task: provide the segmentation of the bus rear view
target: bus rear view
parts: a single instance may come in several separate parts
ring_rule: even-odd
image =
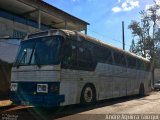
[[[47,106],[57,106],[62,102],[64,101],[64,95],[60,95],[59,91],[60,85],[60,69],[61,47],[64,40],[64,37],[58,34],[50,35],[49,36],[49,32],[44,32],[36,34],[35,34],[26,40],[22,41],[13,67],[12,69],[12,73],[10,91],[10,97],[13,102],[13,103],[17,104],[26,105]]]

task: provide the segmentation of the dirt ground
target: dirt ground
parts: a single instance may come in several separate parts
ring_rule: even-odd
[[[1,109],[1,118],[14,118],[14,120],[56,120],[106,120],[160,120],[160,93],[158,90],[157,92],[153,92],[149,95],[142,98],[137,97],[139,96],[134,96],[119,98],[106,100],[98,102],[94,105],[87,106],[75,105],[68,106],[64,107],[50,108],[37,108],[30,106],[12,106],[7,108]]]

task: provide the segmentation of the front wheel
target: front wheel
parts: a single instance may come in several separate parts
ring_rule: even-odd
[[[85,86],[82,91],[81,96],[81,100],[80,100],[82,104],[90,104],[95,102],[96,100],[96,91],[94,87],[92,86],[94,85],[89,84],[85,85]]]

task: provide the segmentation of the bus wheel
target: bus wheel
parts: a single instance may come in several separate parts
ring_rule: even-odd
[[[82,104],[91,104],[95,102],[96,100],[96,92],[95,87],[91,84],[87,84],[87,86],[86,84],[82,90],[80,101]]]
[[[145,93],[144,85],[142,84],[141,83],[139,90],[139,95],[140,97],[144,97]]]

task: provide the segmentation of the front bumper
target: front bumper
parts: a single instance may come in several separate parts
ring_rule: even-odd
[[[19,105],[29,105],[43,107],[51,107],[60,106],[60,103],[63,102],[64,102],[65,98],[64,99],[64,95],[52,94],[35,94],[37,95],[31,94],[18,94],[15,92],[11,92],[10,95],[11,102],[12,100],[14,104]]]

